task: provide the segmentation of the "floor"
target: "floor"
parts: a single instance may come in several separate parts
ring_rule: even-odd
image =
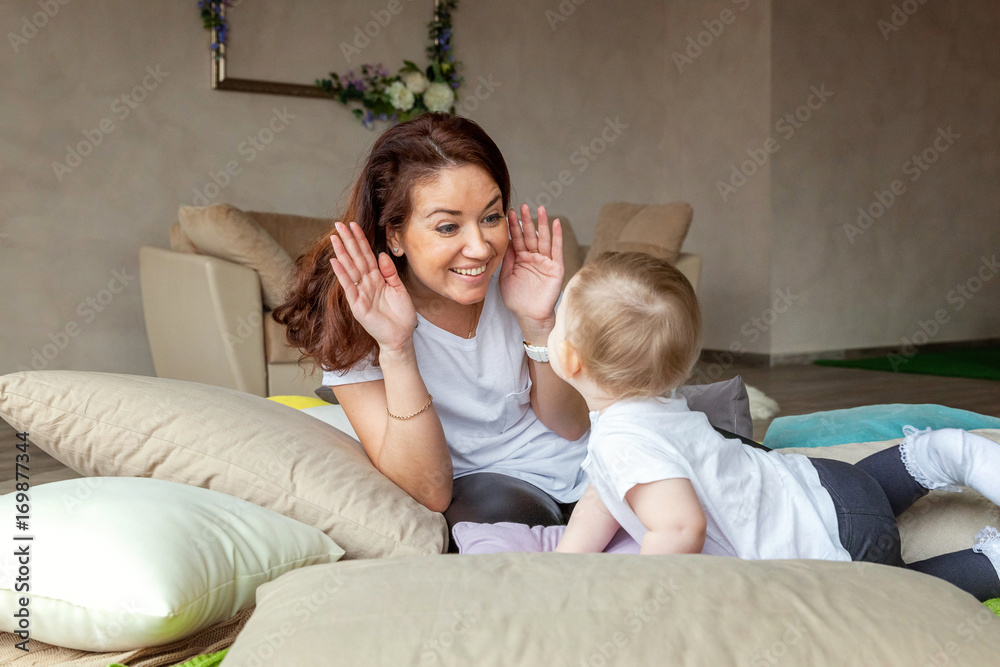
[[[721,380],[740,374],[746,383],[759,389],[777,401],[781,408],[779,417],[813,412],[885,403],[936,403],[1000,418],[1000,381],[975,380],[802,365],[769,368],[735,364],[726,366],[703,364],[696,372],[698,376]],[[16,438],[14,429],[0,419],[0,482],[14,479]],[[30,447],[30,476],[62,468],[62,464],[35,447]],[[771,421],[754,421],[754,438],[761,441]]]
[[[759,389],[779,403],[781,410],[778,416],[790,416],[821,411],[890,403],[934,403],[1000,418],[1000,381],[979,380],[825,367],[810,365],[796,365],[765,368],[733,366],[725,377],[741,374],[746,383]],[[754,439],[761,441],[771,420],[754,422]]]

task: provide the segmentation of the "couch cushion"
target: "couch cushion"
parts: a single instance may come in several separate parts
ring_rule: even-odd
[[[185,234],[179,222],[175,222],[171,227],[169,231],[170,248],[172,251],[191,254],[200,254],[197,249],[191,241]]]
[[[266,654],[269,664],[294,665],[803,665],[819,666],[952,664],[950,657],[960,651],[962,664],[994,664],[1000,651],[1000,619],[968,594],[942,580],[905,569],[873,564],[798,560],[751,561],[704,555],[654,556],[607,554],[506,553],[370,560],[317,565],[291,572],[258,588],[256,610],[226,656],[226,664],[250,665]],[[294,639],[288,640],[288,620],[293,619]]]
[[[568,219],[562,215],[550,215],[550,221],[558,218],[561,224],[563,240],[563,255],[565,272],[562,287],[563,289],[573,275],[581,268],[583,261],[583,253],[573,228]]]
[[[245,214],[259,224],[288,254],[294,260],[310,248],[321,239],[328,243],[330,234],[334,233],[333,218],[319,218],[279,213],[248,211]]]
[[[181,206],[179,212],[179,221],[184,234],[200,253],[224,259],[256,270],[260,276],[263,300],[266,308],[272,309],[284,301],[286,288],[294,273],[294,264],[288,253],[252,218],[238,209],[227,204],[218,204],[206,207]]]
[[[285,339],[285,326],[275,321],[271,313],[265,313],[263,317],[263,329],[266,359],[267,363],[298,363],[300,355],[299,350],[288,345]]]
[[[592,261],[599,254],[606,251],[639,251],[648,253],[675,263],[692,219],[693,211],[687,203],[679,202],[661,205],[644,205],[614,202],[601,207],[594,242],[589,248],[585,263]]]
[[[78,371],[25,371],[0,376],[0,416],[20,432],[27,431],[33,444],[84,476],[154,477],[221,491],[275,511],[322,530],[346,551],[345,559],[440,553],[448,542],[445,517],[422,506],[374,468],[360,444],[334,427],[282,404],[238,391],[192,382],[142,376]]]

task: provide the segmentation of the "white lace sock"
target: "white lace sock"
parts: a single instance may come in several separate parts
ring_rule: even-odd
[[[1000,577],[1000,531],[993,527],[988,526],[978,531],[976,536],[973,551],[977,553],[982,553],[988,557]]]
[[[960,486],[967,486],[976,490],[996,504],[1000,505],[1000,444],[981,436],[959,429],[952,428],[920,431],[911,426],[904,426],[905,437],[900,446],[901,457],[907,470],[920,485],[931,490],[961,491]]]

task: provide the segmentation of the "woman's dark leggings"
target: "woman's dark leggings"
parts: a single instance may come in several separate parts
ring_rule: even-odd
[[[941,578],[968,592],[981,601],[1000,597],[1000,577],[987,556],[967,549],[908,564],[902,561],[900,537],[896,517],[929,492],[912,478],[904,466],[898,447],[893,447],[872,455],[853,465],[844,462],[819,458],[809,459],[817,470],[821,482],[832,497],[838,518],[840,540],[854,561],[865,561],[904,567]]]
[[[469,474],[455,479],[453,483],[453,500],[444,513],[449,531],[449,552],[458,553],[451,530],[455,523],[466,521],[481,523],[513,522],[536,526],[566,525],[575,503],[559,503],[545,492],[531,484],[517,478],[502,474],[485,472]]]

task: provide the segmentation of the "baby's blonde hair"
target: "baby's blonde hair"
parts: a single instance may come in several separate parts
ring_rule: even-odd
[[[572,289],[564,296],[567,300],[566,338],[576,347],[582,365],[590,377],[606,391],[619,398],[661,395],[682,384],[688,378],[699,355],[701,330],[700,311],[693,288],[685,276],[668,262],[640,252],[604,252],[578,272]]]

